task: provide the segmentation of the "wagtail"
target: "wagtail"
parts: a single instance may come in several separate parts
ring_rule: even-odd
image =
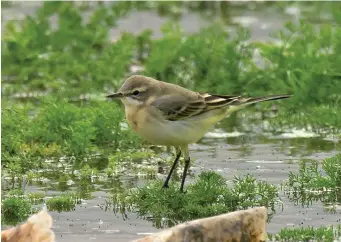
[[[183,154],[185,163],[180,190],[182,193],[188,168],[190,163],[190,157],[188,148],[189,144],[194,143],[201,139],[210,128],[229,114],[251,104],[264,101],[275,100],[288,98],[292,95],[275,95],[259,97],[246,97],[231,95],[219,95],[195,92],[177,85],[157,80],[150,77],[139,75],[133,75],[124,81],[118,92],[107,96],[109,98],[120,98],[125,107],[125,113],[127,121],[133,130],[142,138],[156,145],[174,146],[176,150],[176,158],[167,177],[163,186],[164,188],[168,188],[168,183],[182,153]]]

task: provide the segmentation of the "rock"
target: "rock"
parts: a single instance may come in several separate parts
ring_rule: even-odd
[[[266,235],[265,229],[267,217],[267,211],[265,207],[257,207],[246,210],[242,210],[216,216],[195,220],[181,224],[146,237],[134,241],[137,242],[168,242],[172,241],[185,242],[199,241],[204,242],[212,241],[235,242],[247,241],[252,242],[256,242],[265,241]]]
[[[51,217],[45,209],[38,213],[31,216],[27,221],[27,222],[21,225],[5,230],[1,232],[1,242],[55,242],[55,235],[51,229],[53,221]]]

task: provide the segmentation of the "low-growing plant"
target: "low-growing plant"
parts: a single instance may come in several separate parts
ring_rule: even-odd
[[[33,193],[28,193],[26,196],[28,200],[29,200],[31,204],[36,205],[44,203],[45,193],[43,192],[31,192]]]
[[[91,8],[75,2],[45,2],[37,10],[36,15],[26,17],[21,21],[9,21],[4,26],[1,57],[5,64],[2,68],[2,134],[1,141],[2,179],[10,178],[12,187],[21,189],[8,192],[2,207],[6,224],[27,219],[31,205],[41,203],[45,196],[40,193],[30,193],[24,196],[23,188],[26,182],[48,186],[48,190],[67,191],[74,187],[78,195],[66,194],[47,200],[47,206],[54,211],[71,211],[81,199],[89,199],[99,183],[115,195],[107,203],[107,208],[124,214],[126,210],[136,212],[142,217],[152,220],[157,227],[168,227],[183,221],[210,216],[254,206],[265,206],[275,212],[277,206],[281,205],[277,187],[266,182],[256,180],[253,176],[235,177],[229,186],[220,175],[212,172],[203,172],[195,183],[188,185],[186,194],[179,194],[177,183],[172,183],[169,189],[161,189],[162,181],[150,181],[143,187],[127,190],[127,185],[116,177],[129,171],[134,175],[145,174],[153,179],[156,172],[154,153],[142,150],[142,142],[129,128],[124,119],[124,112],[117,103],[104,101],[105,95],[117,89],[125,78],[133,72],[144,74],[165,81],[178,84],[197,91],[206,91],[219,94],[262,95],[291,93],[294,97],[282,102],[261,104],[262,110],[269,109],[270,105],[279,106],[276,118],[266,118],[277,131],[286,128],[305,128],[323,135],[340,133],[341,127],[340,92],[341,14],[336,5],[325,3],[318,5],[316,16],[322,16],[320,9],[326,7],[331,20],[317,26],[308,21],[288,22],[282,30],[273,34],[281,44],[251,42],[248,29],[234,26],[235,35],[230,34],[223,23],[213,23],[195,33],[185,33],[176,19],[188,9],[201,11],[215,17],[218,6],[227,23],[230,19],[230,2],[152,2],[126,1],[116,2],[111,5],[93,3]],[[292,201],[306,205],[317,199],[327,205],[340,203],[341,170],[340,155],[324,160],[321,166],[317,161],[303,161],[298,174],[290,173],[288,182],[282,186]],[[120,18],[135,10],[151,10],[173,18],[162,26],[162,37],[155,39],[150,29],[139,34],[124,33],[114,41],[110,32]],[[293,231],[284,230],[276,238],[299,240],[331,238],[329,229]],[[96,178],[103,170],[107,175],[106,182],[100,182]],[[51,25],[51,16],[58,18],[58,25]],[[245,153],[250,152],[249,146],[242,145],[241,150]],[[88,11],[90,17],[83,19],[84,11]],[[105,158],[106,162],[98,162],[98,156]],[[238,122],[235,114],[233,130]],[[260,55],[255,59],[256,49]]]
[[[341,127],[340,125],[341,121],[341,110],[340,105],[337,104],[333,105],[329,105],[309,106],[305,108],[305,112],[295,112],[287,110],[280,110],[277,116],[268,120],[271,124],[272,130],[280,131],[284,128],[301,128],[318,133],[321,136],[333,134],[336,135],[340,133]]]
[[[16,107],[11,111],[3,111],[2,125],[5,130],[3,134],[5,138],[1,140],[3,152],[2,159],[5,163],[13,157],[18,156],[22,159],[36,156],[43,157],[49,157],[65,155],[74,155],[78,157],[89,154],[92,150],[96,150],[107,147],[111,147],[111,152],[119,148],[125,148],[131,146],[138,149],[139,140],[130,129],[123,126],[124,120],[123,113],[119,106],[114,103],[104,103],[78,106],[62,101],[50,101],[41,104],[40,111],[30,118],[26,112],[26,116],[21,108]]]
[[[115,194],[111,200],[107,201],[107,209],[111,208],[116,212],[134,211],[140,216],[153,221],[153,225],[157,227],[168,227],[184,221],[221,214],[241,209],[244,209],[255,206],[266,206],[274,213],[277,206],[281,204],[276,186],[264,182],[256,181],[250,174],[243,178],[235,177],[232,188],[228,186],[224,178],[220,175],[211,171],[201,173],[195,183],[188,185],[186,194],[179,193],[179,189],[178,184],[172,183],[168,189],[162,189],[163,181],[159,180],[149,182],[143,187],[132,189],[121,194]]]
[[[287,228],[281,229],[280,233],[274,234],[268,234],[268,237],[269,241],[314,241],[321,242],[319,241],[328,242],[332,242],[337,241],[340,239],[341,235],[341,225],[337,225],[335,226],[323,226],[316,228],[312,227],[302,228]]]
[[[66,212],[75,210],[76,204],[80,203],[81,201],[77,195],[69,193],[58,196],[56,196],[52,198],[47,200],[46,204],[47,208],[51,211],[63,212],[64,211]]]
[[[282,108],[278,119],[290,125],[310,126],[314,129],[337,133],[340,128],[339,102],[340,76],[338,69],[340,61],[339,52],[341,29],[328,22],[315,28],[313,24],[303,20],[298,23],[288,22],[283,29],[273,34],[282,43],[249,43],[248,29],[238,28],[234,37],[228,34],[224,25],[219,23],[214,23],[196,33],[186,34],[176,21],[167,22],[162,28],[163,37],[153,40],[151,32],[147,30],[136,36],[126,33],[114,42],[109,38],[110,28],[115,25],[119,18],[134,10],[148,9],[171,14],[185,7],[191,9],[229,9],[227,3],[159,3],[121,2],[112,4],[111,8],[98,4],[93,6],[89,22],[82,21],[82,15],[85,10],[75,3],[63,2],[46,2],[38,10],[36,16],[30,17],[19,23],[9,21],[6,25],[3,40],[4,45],[2,57],[7,64],[3,69],[4,93],[6,97],[14,93],[23,92],[42,91],[56,97],[74,98],[82,94],[100,95],[110,89],[117,89],[129,73],[129,69],[134,65],[141,67],[142,73],[168,82],[180,84],[198,91],[207,91],[220,94],[261,95],[272,93],[290,93],[294,96],[284,102],[277,102]],[[72,141],[60,146],[76,153],[90,148],[89,138],[94,139],[101,143],[111,142],[113,138],[106,123],[107,113],[103,111],[92,124],[102,126],[98,129],[90,125],[87,119],[78,120],[77,126],[72,128]],[[260,58],[264,65],[258,66],[252,58],[256,48],[260,51]],[[53,14],[57,15],[59,23],[56,29],[51,26],[49,19]],[[332,11],[332,17],[337,22],[340,18],[338,13],[331,4],[327,4]],[[17,146],[16,136],[11,136],[11,143],[7,142],[11,151]],[[271,104],[262,104],[265,108]]]
[[[11,198],[7,198],[2,201],[1,212],[1,218],[2,224],[13,225],[14,225],[27,219],[31,213],[32,209],[31,203],[28,201],[22,198],[16,197],[9,197]]]
[[[23,198],[24,196],[24,191],[21,189],[13,189],[9,191],[8,191],[6,195],[6,197],[12,197]]]
[[[125,4],[117,4],[113,10],[99,4],[92,10],[91,15],[86,22],[82,20],[83,9],[73,2],[44,2],[42,6],[38,9],[36,15],[27,17],[21,22],[9,21],[4,28],[2,59],[8,64],[2,70],[2,75],[6,77],[3,92],[7,96],[17,92],[28,92],[37,91],[45,93],[52,93],[56,96],[63,97],[74,97],[91,92],[103,92],[106,87],[116,88],[119,81],[124,75],[132,61],[136,44],[133,35],[126,33],[114,42],[110,39],[109,32],[119,18],[128,12],[121,7]],[[53,14],[58,18],[58,26],[53,28],[49,20]]]
[[[289,198],[297,204],[310,205],[312,201],[320,201],[329,206],[341,203],[341,154],[338,154],[332,157],[324,159],[321,163],[315,160],[302,160],[300,164],[299,173],[290,172],[288,181],[284,182],[282,187]]]

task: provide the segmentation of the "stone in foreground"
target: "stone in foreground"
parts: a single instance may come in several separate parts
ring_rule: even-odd
[[[265,241],[266,235],[265,227],[267,218],[267,211],[265,207],[257,207],[246,210],[241,210],[217,216],[195,220],[181,224],[135,241],[133,242],[168,242],[172,241],[185,242],[199,241],[204,242],[220,241],[225,242],[239,242],[243,241],[256,242]]]
[[[53,221],[51,217],[46,210],[43,210],[38,213],[31,216],[27,221],[27,222],[21,225],[5,230],[1,232],[1,242],[55,242],[55,235],[51,229]]]

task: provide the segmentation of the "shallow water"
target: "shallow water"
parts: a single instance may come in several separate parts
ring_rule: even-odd
[[[227,179],[231,179],[236,175],[252,174],[258,179],[278,185],[288,177],[289,172],[297,172],[299,167],[298,161],[302,158],[311,158],[319,160],[332,156],[340,151],[340,141],[334,138],[323,138],[310,132],[302,130],[293,130],[280,134],[275,134],[255,129],[250,131],[234,127],[221,127],[222,129],[213,130],[197,144],[190,145],[190,150],[193,161],[190,169],[191,177],[186,181],[189,182],[203,170],[213,170],[219,172]],[[121,214],[115,214],[111,211],[105,211],[106,200],[120,185],[122,189],[143,185],[147,178],[126,175],[126,172],[122,172],[112,180],[99,179],[90,184],[92,199],[84,200],[81,205],[77,205],[75,211],[58,213],[51,211],[54,221],[54,229],[58,241],[83,241],[88,240],[111,241],[126,241],[137,238],[159,230],[152,226],[151,222],[138,218],[137,214],[127,212],[128,219],[124,219]],[[297,206],[282,193],[280,194],[284,204],[283,212],[279,207],[269,224],[267,231],[273,233],[277,232],[284,227],[295,227],[312,225],[316,226],[332,224],[338,224],[341,212],[339,209],[336,214],[325,212],[322,204],[316,201],[309,207]],[[271,8],[260,11],[238,8],[231,12],[230,21],[239,23],[250,28],[252,39],[264,41],[269,39],[269,33],[282,27],[285,21],[291,19],[296,19],[300,11],[294,8],[287,9],[287,14],[282,14],[271,11]],[[119,28],[112,29],[111,36],[113,40],[117,38],[122,30],[137,33],[148,28],[153,29],[155,39],[161,35],[160,28],[166,20],[151,12],[145,11],[132,14],[126,18],[119,21]],[[5,21],[12,18],[20,18],[26,14],[33,14],[39,3],[31,3],[27,5],[23,5],[2,9],[2,27]],[[180,22],[186,31],[195,32],[208,23],[197,14],[187,13],[182,17]],[[25,187],[27,191],[33,191],[44,190],[48,197],[61,193],[61,186],[51,178],[51,180]],[[65,184],[63,189],[78,190],[77,184]],[[168,166],[165,172],[156,176],[164,177],[169,168]],[[159,167],[154,166],[155,170],[165,170]],[[229,133],[225,131],[235,129]],[[103,167],[103,162],[99,163]]]
[[[334,142],[315,137],[315,146],[309,150],[301,150],[305,143],[309,143],[311,138],[279,138],[273,139],[255,135],[245,135],[226,138],[203,138],[199,143],[190,146],[190,152],[193,158],[190,174],[187,184],[203,170],[215,170],[229,180],[236,176],[251,174],[256,178],[278,185],[288,178],[288,172],[297,172],[299,167],[298,161],[302,158],[302,152],[305,158],[310,158],[321,160],[337,153],[340,149],[336,147]],[[111,241],[114,235],[115,241],[127,241],[159,230],[152,226],[152,223],[141,218],[136,214],[127,212],[127,220],[121,213],[115,214],[112,210],[105,211],[106,199],[110,198],[117,189],[140,186],[147,180],[125,172],[111,179],[102,179],[96,180],[91,184],[94,189],[91,193],[92,198],[88,200],[82,200],[82,204],[76,206],[75,211],[58,213],[51,211],[54,221],[54,230],[57,236],[57,241],[79,241],[90,240]],[[296,227],[312,225],[316,226],[332,224],[338,224],[341,213],[341,209],[334,213],[324,211],[324,206],[319,202],[313,202],[309,207],[296,205],[287,198],[284,193],[280,192],[284,207],[283,212],[280,207],[276,207],[276,212],[267,227],[267,232],[274,233],[285,227]],[[47,197],[61,193],[57,186],[52,185],[55,181],[51,180],[45,183],[26,187],[26,191],[46,191]],[[77,190],[77,184],[70,183],[69,190]],[[158,177],[164,178],[169,167],[162,174],[158,173]],[[335,147],[327,150],[322,147],[328,147],[331,145]],[[299,149],[301,152],[291,152],[292,149]],[[154,170],[160,170],[158,166],[154,166]],[[178,168],[177,172],[181,174],[182,170]]]

